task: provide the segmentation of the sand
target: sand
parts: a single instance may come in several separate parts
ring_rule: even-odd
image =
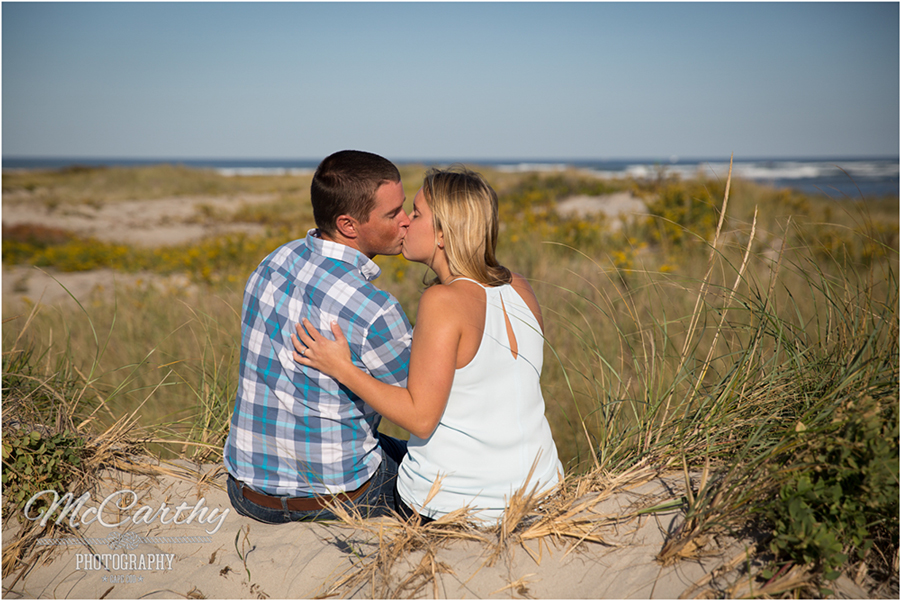
[[[23,224],[36,224],[70,231],[84,237],[92,237],[102,241],[146,247],[155,247],[188,243],[207,236],[241,232],[251,234],[264,232],[263,226],[249,223],[230,223],[207,219],[206,214],[213,214],[220,218],[229,216],[244,206],[274,201],[275,196],[266,194],[214,197],[185,197],[122,201],[97,204],[65,204],[54,206],[37,201],[22,200],[16,201],[4,193],[2,221],[4,226],[10,227]]]
[[[599,196],[577,195],[560,200],[556,205],[556,209],[562,216],[583,218],[601,215],[606,219],[608,227],[613,231],[617,231],[627,224],[633,223],[639,218],[647,215],[647,208],[645,202],[627,191]]]
[[[215,598],[309,598],[333,593],[342,597],[373,597],[370,584],[333,589],[334,585],[378,552],[378,537],[337,523],[294,523],[269,526],[235,514],[224,491],[224,472],[221,466],[177,462],[167,467],[171,474],[156,477],[109,472],[79,515],[111,498],[103,515],[110,528],[89,520],[79,528],[79,535],[96,541],[91,545],[44,546],[25,559],[32,566],[2,579],[5,598],[65,597],[124,598],[200,597]],[[526,542],[531,552],[515,544],[488,566],[492,547],[482,542],[454,541],[440,546],[435,553],[436,563],[445,569],[419,591],[420,596],[498,598],[520,597],[565,598],[675,598],[730,556],[744,551],[740,543],[721,549],[704,560],[681,561],[665,567],[655,560],[668,532],[679,522],[679,513],[672,511],[601,527],[600,531],[607,544],[554,541],[548,538]],[[671,481],[653,480],[633,490],[618,493],[592,509],[597,516],[626,511],[636,503],[657,503],[678,493]],[[190,523],[160,523],[160,518],[140,520],[142,506],[154,511],[164,504],[171,509],[187,506],[175,521],[186,521],[195,505],[210,510]],[[422,551],[410,553],[390,575],[398,586],[421,560]],[[5,544],[14,537],[20,526],[16,519],[6,519],[3,534]],[[121,499],[135,503],[129,510],[115,511],[108,508]],[[109,571],[100,567],[105,554]]]

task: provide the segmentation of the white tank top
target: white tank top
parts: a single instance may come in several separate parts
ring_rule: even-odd
[[[446,407],[437,428],[427,440],[412,435],[408,444],[408,452],[399,469],[398,490],[403,501],[423,515],[436,518],[467,505],[476,509],[475,517],[494,525],[502,514],[509,497],[524,485],[529,472],[536,462],[536,467],[528,486],[543,491],[556,485],[562,475],[562,468],[547,420],[544,415],[545,407],[540,386],[544,340],[538,321],[518,292],[509,284],[497,287],[485,287],[486,309],[484,332],[479,348],[469,364],[456,370]],[[518,357],[513,357],[504,314],[505,307],[517,343]],[[444,476],[437,494],[423,506],[438,475]]]

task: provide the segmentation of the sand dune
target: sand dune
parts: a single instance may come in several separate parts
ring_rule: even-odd
[[[337,523],[295,523],[275,526],[262,524],[234,513],[223,489],[225,475],[221,466],[196,466],[182,462],[163,467],[167,474],[154,476],[107,472],[100,485],[75,518],[84,522],[75,535],[61,534],[52,545],[41,546],[25,559],[32,566],[3,578],[5,597],[152,598],[162,597],[213,598],[305,598],[335,594],[342,597],[371,597],[387,590],[393,595],[433,597],[671,598],[679,596],[726,559],[744,552],[742,544],[719,547],[707,558],[662,565],[655,559],[668,533],[678,524],[679,512],[669,511],[616,522],[609,515],[627,515],[638,505],[657,504],[680,493],[673,481],[656,478],[632,489],[620,491],[590,509],[604,543],[582,543],[550,536],[514,544],[497,553],[489,531],[483,541],[450,540],[435,545],[430,563],[436,566],[434,578],[420,576],[404,584],[422,563],[427,551],[422,549],[401,556],[390,571],[381,573],[377,589],[365,580],[340,587],[334,586],[377,558],[379,550],[378,527],[390,535],[392,520],[371,521],[368,531]],[[4,525],[4,540],[13,539],[21,525],[11,518]],[[92,507],[102,512],[100,520],[92,522]],[[127,508],[116,510],[116,502]]]

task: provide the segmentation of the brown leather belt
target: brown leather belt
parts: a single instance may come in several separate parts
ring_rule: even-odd
[[[284,507],[281,501],[284,501],[288,510],[297,511],[308,511],[326,509],[330,503],[335,501],[344,502],[354,500],[363,494],[371,483],[371,479],[359,488],[351,492],[305,498],[291,498],[285,499],[281,497],[271,496],[257,492],[235,479],[242,492],[243,497],[260,506],[281,511]]]

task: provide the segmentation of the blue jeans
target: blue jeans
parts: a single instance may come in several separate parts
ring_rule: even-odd
[[[362,495],[353,500],[341,503],[348,509],[355,507],[365,519],[387,515],[396,510],[399,497],[395,499],[397,474],[400,462],[407,452],[407,442],[384,435],[379,432],[378,436],[384,459],[371,479],[368,487]],[[337,520],[337,516],[330,510],[324,509],[301,511],[268,508],[256,504],[243,496],[240,483],[229,475],[227,483],[228,496],[234,509],[240,514],[268,524],[280,524],[295,521],[314,521]]]

